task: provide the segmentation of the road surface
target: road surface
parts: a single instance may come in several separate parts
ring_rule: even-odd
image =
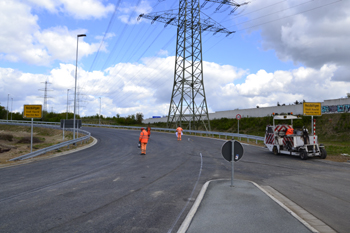
[[[84,128],[99,140],[96,145],[85,150],[66,155],[12,167],[0,169],[0,232],[176,232],[192,205],[202,186],[206,181],[214,179],[231,179],[231,165],[221,157],[222,140],[218,140],[184,135],[183,140],[178,142],[174,134],[152,132],[151,138],[147,147],[147,156],[141,156],[137,146],[139,131],[96,128]],[[244,146],[245,153],[242,159],[235,164],[235,178],[251,180],[261,185],[271,186],[304,208],[339,232],[350,232],[350,225],[348,219],[350,215],[350,188],[349,183],[350,165],[330,162],[318,159],[303,161],[296,157],[276,156],[263,148],[252,146]]]

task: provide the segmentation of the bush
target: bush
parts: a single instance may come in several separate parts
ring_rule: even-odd
[[[31,137],[23,137],[17,142],[20,143],[31,143]],[[43,141],[36,137],[33,137],[33,143],[39,143],[43,142]]]
[[[12,141],[13,139],[13,135],[5,134],[0,134],[0,140]]]

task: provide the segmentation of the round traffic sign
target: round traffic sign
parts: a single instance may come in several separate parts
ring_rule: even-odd
[[[241,115],[239,114],[237,114],[236,117],[237,120],[240,120],[241,119]]]
[[[232,160],[232,143],[234,147],[234,153],[233,160],[236,161],[237,161],[242,158],[244,152],[243,147],[240,142],[239,142],[235,140],[232,140],[225,142],[222,147],[222,149],[221,151],[223,156],[227,161],[231,162]]]

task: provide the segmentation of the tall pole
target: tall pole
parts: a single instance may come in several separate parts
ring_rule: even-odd
[[[84,37],[87,35],[83,34],[78,34],[77,37],[77,42],[76,59],[76,63],[75,80],[75,84],[74,101],[74,111],[73,128],[73,139],[75,139],[76,124],[75,120],[76,122],[76,94],[77,78],[77,71],[78,55],[78,45],[79,37]]]
[[[13,98],[11,98],[11,122],[12,120],[12,112],[13,102]]]
[[[101,114],[101,97],[99,97],[100,99],[100,105],[99,118],[99,124],[101,124],[100,120]]]
[[[9,106],[9,95],[11,94],[8,94],[7,107],[7,120],[8,122],[8,118]]]
[[[67,89],[67,108],[66,115],[66,119],[68,119],[68,98],[69,90],[71,89]]]

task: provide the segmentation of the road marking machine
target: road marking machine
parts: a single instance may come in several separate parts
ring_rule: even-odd
[[[275,114],[273,118],[273,125],[268,125],[266,128],[264,143],[268,149],[276,155],[281,154],[285,154],[289,155],[300,156],[301,159],[305,160],[310,157],[314,157],[318,156],[323,159],[325,159],[327,155],[326,151],[323,145],[318,143],[318,139],[315,133],[315,121],[314,124],[314,135],[309,135],[307,129],[304,127],[300,130],[293,129],[293,120],[301,119],[301,117],[292,115],[279,115]],[[291,124],[274,124],[278,120],[290,120]]]

